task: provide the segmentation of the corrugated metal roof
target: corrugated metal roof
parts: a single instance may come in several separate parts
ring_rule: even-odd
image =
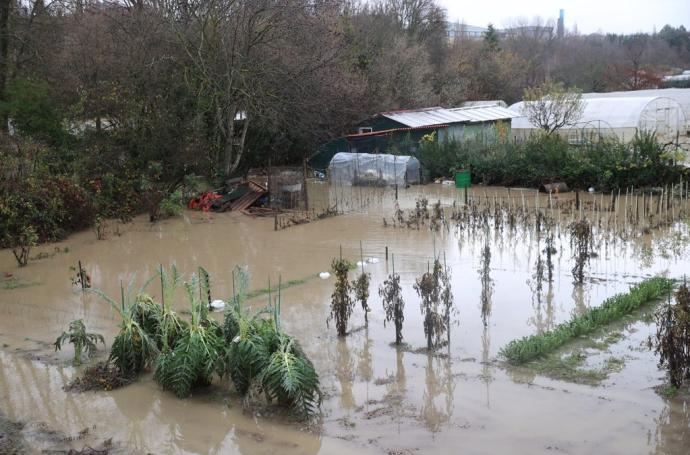
[[[396,128],[378,131],[367,132],[350,134],[345,137],[349,138],[356,138],[374,136],[383,136],[391,133],[431,129],[438,128],[444,128],[449,126],[446,124],[439,124],[437,125],[429,125],[420,127],[416,127]]]
[[[521,116],[513,111],[499,106],[478,106],[476,107],[469,107],[446,109],[447,108],[436,107],[414,110],[410,110],[386,112],[378,114],[412,128],[444,124],[484,122],[515,118]]]
[[[499,106],[475,106],[471,107],[466,107],[449,109],[457,114],[464,115],[469,123],[491,121],[512,119],[520,116],[521,115],[505,107]]]
[[[466,101],[462,103],[460,107],[468,107],[489,106],[495,106],[508,107],[506,102],[502,100],[483,100],[479,101]]]

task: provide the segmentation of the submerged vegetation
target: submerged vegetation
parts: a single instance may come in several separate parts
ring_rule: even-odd
[[[421,299],[420,308],[424,320],[423,324],[425,336],[427,337],[427,349],[430,351],[442,345],[447,340],[443,340],[443,336],[449,329],[451,312],[453,305],[453,298],[447,269],[443,268],[438,258],[435,257],[432,270],[425,273],[417,279],[414,288]]]
[[[664,296],[673,289],[674,281],[663,277],[655,277],[643,281],[632,287],[628,293],[618,294],[606,300],[598,307],[590,309],[583,315],[574,317],[569,321],[558,325],[552,330],[541,334],[529,336],[518,340],[514,340],[500,350],[500,355],[512,364],[523,364],[543,356],[557,349],[573,339],[585,335],[630,313],[647,303]]]
[[[210,384],[213,376],[216,372],[222,377],[223,336],[221,327],[218,323],[208,317],[207,303],[200,301],[197,282],[194,278],[191,282],[184,284],[187,298],[191,308],[191,322],[183,327],[175,335],[173,343],[165,346],[155,363],[154,379],[163,389],[173,391],[180,399],[189,395],[194,386]]]
[[[238,394],[244,397],[255,397],[254,391],[261,392],[268,402],[276,401],[279,405],[287,407],[300,417],[309,418],[317,414],[321,401],[318,373],[295,339],[280,329],[280,297],[276,304],[253,314],[242,308],[248,287],[249,274],[245,267],[236,267],[233,271],[235,294],[227,303],[222,325],[209,317],[208,298],[210,294],[210,280],[202,274],[203,285],[196,276],[185,282],[176,267],[172,266],[169,272],[161,267],[157,276],[160,280],[162,300],[160,304],[141,290],[134,294],[131,286],[121,291],[121,302],[117,302],[101,292],[95,291],[114,307],[120,316],[120,331],[116,336],[108,363],[91,370],[74,385],[76,389],[91,388],[100,383],[106,388],[123,385],[143,371],[153,368],[155,381],[165,390],[169,390],[181,398],[189,396],[195,388],[210,385],[215,378],[230,377]],[[183,320],[171,309],[175,290],[183,286],[190,309],[190,321]]]

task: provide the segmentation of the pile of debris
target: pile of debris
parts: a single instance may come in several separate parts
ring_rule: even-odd
[[[191,199],[188,204],[188,209],[219,212],[232,211],[245,211],[251,207],[265,205],[268,201],[268,192],[266,186],[249,179],[248,181],[237,184],[224,194],[214,191],[209,191],[201,194],[199,197]]]

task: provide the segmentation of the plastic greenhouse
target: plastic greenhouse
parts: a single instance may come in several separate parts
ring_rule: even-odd
[[[401,185],[419,183],[420,177],[420,164],[416,157],[384,154],[348,153],[342,152],[334,155],[330,162],[328,169],[330,182],[339,184],[372,186]]]
[[[615,136],[622,141],[628,142],[633,139],[637,131],[655,132],[659,141],[665,143],[673,142],[686,136],[686,118],[681,104],[672,98],[649,96],[643,97],[637,96],[599,97],[598,98],[588,97],[583,98],[584,107],[582,115],[575,124],[564,126],[558,133],[566,137],[572,142],[576,142],[586,137],[608,137]],[[517,138],[523,138],[538,130],[537,126],[531,124],[526,117],[521,117],[512,120],[512,133]],[[512,104],[511,109],[522,114],[524,102]]]

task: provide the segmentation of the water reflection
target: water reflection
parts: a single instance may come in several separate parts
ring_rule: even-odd
[[[580,316],[586,313],[588,309],[588,302],[586,289],[586,285],[582,283],[575,283],[573,286],[572,297],[574,304],[573,312],[573,316]]]
[[[482,371],[481,376],[486,388],[486,402],[487,408],[490,408],[490,383],[493,381],[490,355],[491,345],[491,339],[489,327],[485,326],[481,336],[482,352]]]
[[[361,379],[368,383],[372,380],[373,372],[372,365],[371,342],[369,335],[369,329],[367,325],[364,330],[364,340],[362,344],[362,348],[357,352],[358,359],[357,368],[357,373]]]
[[[550,330],[553,328],[555,321],[555,314],[553,302],[554,298],[553,285],[549,283],[544,299],[541,298],[541,294],[533,295],[532,300],[532,305],[534,312],[534,314],[528,318],[527,323],[535,327],[536,329],[536,333],[540,334]]]
[[[354,370],[354,362],[351,356],[349,348],[347,344],[347,340],[343,338],[337,339],[336,354],[336,377],[340,384],[341,393],[340,394],[340,404],[343,409],[352,409],[356,407],[356,402],[353,392]]]
[[[665,399],[665,406],[656,420],[657,426],[654,437],[655,445],[655,449],[654,453],[658,455],[687,453],[688,447],[690,447],[690,397],[686,396],[678,396],[670,399]]]
[[[433,433],[439,432],[443,424],[449,421],[452,416],[454,407],[454,399],[455,381],[452,372],[452,365],[450,357],[440,356],[428,354],[425,369],[425,386],[422,404],[420,411],[420,417],[427,429]]]
[[[152,413],[154,406],[154,402],[159,408],[160,404],[160,400],[156,400],[157,393],[153,393],[149,390],[144,390],[139,383],[116,390],[109,393],[118,411],[126,418],[122,429],[127,438],[127,446],[143,448],[147,446],[149,436],[149,428],[146,422]],[[162,431],[161,436],[166,443],[170,444],[171,449],[174,441],[171,434],[166,435]],[[171,440],[168,441],[166,436],[169,436]]]

